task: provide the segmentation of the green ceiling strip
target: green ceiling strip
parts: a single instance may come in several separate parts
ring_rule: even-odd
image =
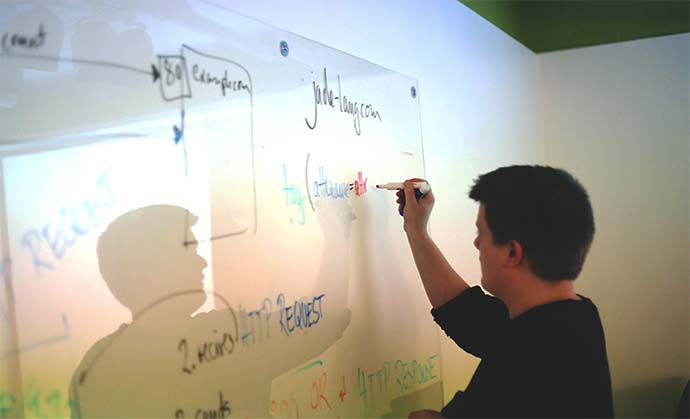
[[[690,32],[690,0],[602,0],[598,1],[584,0],[461,0],[459,1],[536,53],[581,47]]]

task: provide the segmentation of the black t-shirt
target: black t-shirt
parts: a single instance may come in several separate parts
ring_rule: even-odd
[[[506,305],[498,299],[487,295],[478,286],[466,290],[452,300],[431,312],[435,320],[460,347],[482,359],[465,392],[460,392],[441,410],[444,417],[613,417],[611,384],[603,330],[597,309],[590,299],[558,301],[533,308],[511,320]]]

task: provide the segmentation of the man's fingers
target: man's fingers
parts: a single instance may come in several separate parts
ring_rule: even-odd
[[[434,197],[433,192],[431,189],[421,197],[420,200],[424,201],[426,203],[428,202],[433,203],[435,202],[435,198]]]
[[[411,183],[409,182],[405,182],[404,186],[404,190],[406,205],[417,205],[415,194],[415,190]]]
[[[396,202],[398,205],[398,211],[402,216],[404,210],[407,205],[411,205],[417,208],[421,205],[417,200],[418,192],[414,187],[415,182],[426,182],[426,180],[419,178],[412,178],[414,179],[409,179],[404,182],[402,190],[398,190],[396,193],[397,198]],[[419,199],[426,198],[423,197]]]

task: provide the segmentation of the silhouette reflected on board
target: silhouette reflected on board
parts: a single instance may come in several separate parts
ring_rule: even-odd
[[[132,321],[96,342],[86,354],[73,374],[70,386],[70,396],[74,403],[71,417],[193,417],[198,414],[216,417],[268,417],[272,379],[320,354],[339,339],[350,322],[350,312],[347,306],[350,229],[354,216],[346,200],[323,200],[317,209],[317,216],[324,235],[321,268],[315,279],[314,294],[297,301],[270,299],[246,305],[263,307],[251,317],[251,339],[247,339],[248,326],[240,324],[240,313],[232,308],[223,296],[212,292],[215,310],[191,316],[205,303],[207,296],[202,283],[206,261],[196,253],[196,246],[184,246],[181,237],[193,237],[191,227],[198,219],[184,208],[168,205],[157,205],[133,210],[122,215],[112,222],[98,240],[97,252],[101,274],[115,299],[132,312]],[[243,281],[251,288],[252,278],[220,278],[217,272],[215,281]],[[279,281],[289,284],[289,277]]]

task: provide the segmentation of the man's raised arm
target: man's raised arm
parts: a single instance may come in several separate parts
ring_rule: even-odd
[[[424,179],[410,179],[405,182],[403,190],[397,193],[398,197],[399,209],[403,213],[404,221],[404,229],[419,273],[429,300],[434,308],[438,308],[458,295],[470,286],[463,279],[450,265],[440,250],[433,241],[428,233],[427,224],[435,201],[432,189],[417,201],[412,183],[422,181]],[[402,199],[403,195],[405,199],[404,205]]]

